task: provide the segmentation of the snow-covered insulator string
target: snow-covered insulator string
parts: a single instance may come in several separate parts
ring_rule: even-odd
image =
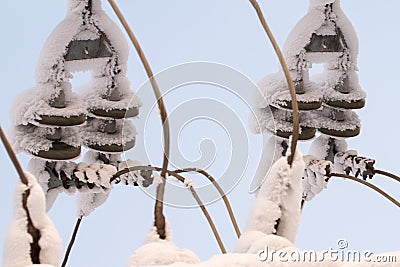
[[[365,104],[365,94],[359,84],[357,72],[358,42],[356,32],[340,7],[340,0],[319,1],[310,0],[310,7],[308,13],[301,19],[288,36],[283,49],[286,61],[295,86],[300,113],[300,140],[308,140],[314,138],[317,128],[321,134],[313,143],[311,154],[322,160],[327,160],[334,162],[336,154],[340,152],[346,153],[347,145],[343,139],[356,136],[360,133],[360,119],[353,110],[362,108]],[[257,132],[265,131],[270,132],[283,139],[282,147],[275,147],[275,154],[287,147],[287,140],[292,133],[291,128],[294,119],[290,109],[292,105],[285,81],[282,72],[268,76],[260,82],[261,97],[257,100],[256,111],[259,123]],[[313,64],[324,64],[325,68],[324,73],[310,77],[309,71]],[[373,165],[374,161],[366,158],[360,168],[364,170],[363,174],[372,174],[370,170]],[[268,112],[272,113],[275,123],[269,123],[271,117]],[[354,165],[352,169],[358,168]]]
[[[85,104],[71,91],[70,84],[66,82],[59,86],[50,82],[44,84],[38,83],[34,89],[23,92],[22,96],[17,99],[21,102],[16,105],[13,119],[14,133],[13,145],[18,151],[24,151],[37,157],[52,160],[69,160],[78,157],[81,151],[80,134],[75,126],[85,123],[86,117]]]
[[[311,0],[308,14],[302,18],[289,35],[284,46],[285,58],[296,88],[298,104],[299,104],[301,133],[299,139],[306,140],[313,138],[317,129],[322,133],[334,139],[353,137],[360,133],[360,121],[356,113],[351,109],[361,109],[365,104],[365,94],[360,87],[358,80],[357,69],[358,42],[354,29],[341,9],[339,0],[325,1],[315,1]],[[259,83],[265,101],[258,101],[259,112],[261,121],[270,118],[264,114],[269,106],[275,121],[275,126],[265,123],[260,124],[272,126],[261,130],[272,132],[281,138],[288,138],[291,134],[289,127],[293,120],[289,110],[293,106],[282,74],[278,73],[268,76]],[[315,77],[310,77],[309,70],[315,64],[325,64],[325,72]]]
[[[111,22],[111,21],[100,8],[100,1],[88,1],[82,10],[83,18],[80,30],[77,35],[81,38],[78,40],[74,39],[69,46],[71,51],[73,47],[75,57],[68,57],[68,61],[73,65],[84,67],[86,62],[95,59],[102,59],[92,68],[93,72],[93,78],[84,91],[83,96],[86,102],[88,113],[88,121],[84,129],[83,144],[89,148],[98,151],[106,153],[120,153],[134,147],[136,134],[134,125],[124,120],[138,116],[141,103],[135,94],[130,89],[130,83],[126,76],[126,68],[129,50],[128,46],[124,37],[118,26]],[[70,0],[72,4],[76,0]]]
[[[316,63],[321,63],[325,64],[325,71],[321,74],[315,77],[310,77],[321,89],[323,105],[322,110],[314,112],[318,130],[322,133],[333,138],[345,138],[357,136],[360,132],[360,121],[356,113],[351,109],[359,109],[365,106],[365,94],[360,87],[357,72],[358,42],[356,33],[347,17],[340,8],[340,0],[333,0],[328,2],[318,3],[312,0],[309,12],[299,23],[292,32],[288,39],[289,41],[286,47],[289,62],[298,54],[305,51],[307,65],[311,66]],[[308,40],[303,38],[303,36],[308,36]],[[296,41],[296,36],[301,39]],[[306,24],[312,26],[306,28]]]
[[[123,34],[119,28],[102,9],[100,0],[69,0],[67,15],[54,30],[43,47],[36,71],[36,85],[34,89],[27,92],[17,100],[23,99],[22,103],[18,103],[13,120],[15,132],[13,145],[20,151],[25,151],[35,156],[30,164],[30,168],[39,181],[47,195],[47,207],[49,209],[60,191],[77,192],[80,209],[79,216],[86,216],[105,201],[112,186],[107,179],[112,175],[105,164],[98,168],[101,159],[90,159],[90,165],[84,173],[79,172],[81,165],[70,162],[81,154],[81,145],[90,148],[89,154],[94,153],[101,154],[103,159],[118,158],[120,153],[134,147],[136,139],[136,130],[132,122],[126,119],[136,117],[142,104],[140,100],[130,87],[130,83],[126,75],[129,47]],[[80,89],[79,95],[73,92],[70,81],[73,72],[91,70],[92,78],[88,85]],[[72,172],[75,165],[77,172]]]

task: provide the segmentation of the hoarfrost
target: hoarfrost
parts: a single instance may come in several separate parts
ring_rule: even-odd
[[[54,66],[61,68],[60,63],[67,51],[67,47],[72,40],[83,39],[92,39],[98,36],[97,29],[88,30],[82,23],[82,14],[88,1],[70,0],[67,14],[64,20],[55,28],[46,42],[42,50],[37,68],[36,75],[38,83],[45,83],[49,82],[49,75],[55,72]],[[119,27],[108,16],[102,9],[100,1],[93,1],[92,6],[92,14],[91,23],[85,24],[92,26],[94,21],[94,23],[98,29],[105,33],[118,55],[120,63],[126,63],[129,55],[129,47]],[[86,60],[85,67],[77,61],[71,63],[70,61],[67,66],[70,71],[87,70],[89,65],[87,61],[94,61],[99,64],[98,60]],[[107,59],[99,59],[106,64]],[[121,66],[124,72],[127,66]],[[95,30],[96,34],[92,35]]]
[[[111,145],[113,144],[124,145],[135,140],[136,136],[136,129],[132,122],[127,120],[123,121],[117,120],[116,123],[116,131],[114,134],[104,133],[98,131],[101,121],[94,119],[88,121],[86,126],[83,129],[85,132],[83,136],[82,135],[83,140],[83,144],[87,146],[96,145]]]
[[[72,116],[76,116],[87,113],[86,109],[86,105],[77,94],[72,91],[70,83],[64,83],[63,88],[62,86],[66,99],[66,107],[61,109],[52,107],[49,105],[49,101],[60,89],[55,88],[54,84],[42,84],[38,85],[34,88],[24,91],[16,97],[11,106],[10,116],[14,126],[21,125],[26,125],[30,123],[38,125],[41,118],[41,116],[58,116],[68,118]]]
[[[37,127],[31,124],[28,125],[20,125],[15,127],[12,131],[13,135],[12,144],[17,153],[23,151],[27,152],[31,154],[36,154],[40,151],[46,151],[50,150],[53,146],[53,141],[45,137],[53,133],[53,129],[49,128]],[[81,136],[78,129],[74,127],[63,128],[62,135],[60,141],[68,145],[75,147],[79,147],[81,144]]]
[[[245,233],[251,231],[258,231],[267,235],[276,233],[276,234],[285,238],[292,242],[294,242],[296,236],[301,213],[301,208],[302,188],[301,181],[304,171],[304,164],[303,157],[297,149],[292,167],[288,166],[287,157],[282,157],[274,163],[258,193],[257,198],[248,218],[245,230]]]
[[[292,101],[289,88],[287,82],[283,73],[279,72],[268,76],[261,80],[258,86],[262,93],[263,97],[257,97],[255,106],[259,108],[263,108],[268,107],[269,104],[276,106],[277,105],[285,105],[285,101]],[[313,102],[317,102],[321,100],[322,96],[322,90],[321,86],[311,81],[309,81],[304,83],[304,88],[305,94],[297,94],[297,100],[304,103]],[[265,101],[266,98],[269,101]]]
[[[352,25],[340,7],[340,0],[334,1],[311,1],[308,13],[299,21],[288,37],[284,46],[283,50],[290,69],[295,70],[298,68],[299,61],[306,61],[317,63],[322,63],[327,61],[334,61],[341,55],[336,53],[308,53],[309,59],[305,54],[305,47],[309,44],[313,34],[318,32],[319,34],[324,33],[320,31],[333,30],[326,28],[333,27],[335,23],[342,33],[346,41],[347,49],[346,53],[349,53],[349,60],[348,64],[350,69],[357,69],[357,58],[359,51],[359,47],[357,35]],[[329,21],[326,25],[326,9],[325,5],[329,3],[333,3],[332,8],[332,12],[329,16]]]
[[[114,109],[118,109],[122,110],[132,108],[140,108],[143,104],[139,98],[135,93],[131,91],[130,84],[129,80],[124,76],[119,75],[112,80],[107,76],[99,78],[95,78],[88,84],[80,88],[81,94],[83,99],[85,99],[86,104],[90,110],[100,109],[107,111]],[[108,86],[104,86],[113,82],[119,85],[117,88],[121,95],[121,99],[118,101],[111,101],[103,97],[108,93]]]

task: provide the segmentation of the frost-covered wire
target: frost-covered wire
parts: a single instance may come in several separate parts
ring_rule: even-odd
[[[224,202],[230,217],[231,221],[233,225],[238,238],[240,238],[241,234],[240,230],[231,206],[229,200],[226,195],[222,188],[221,188],[219,184],[214,178],[214,177],[204,170],[195,168],[187,168],[183,169],[180,169],[173,171],[177,173],[192,172],[196,172],[202,175],[208,179],[214,186],[217,190],[221,196]]]
[[[108,0],[114,11],[122,24],[134,46],[143,64],[151,84],[158,103],[158,107],[160,111],[163,129],[164,139],[164,152],[162,168],[161,175],[164,179],[162,183],[157,187],[157,195],[155,209],[155,224],[158,233],[161,239],[166,239],[165,230],[165,218],[163,214],[163,201],[165,189],[165,176],[167,172],[169,154],[170,150],[170,140],[169,129],[168,116],[162,96],[157,83],[155,79],[149,63],[138,41],[125,18],[120,10],[116,4],[114,0]]]
[[[300,121],[299,116],[298,101],[297,103],[296,91],[290,73],[283,55],[280,48],[275,39],[267,23],[259,5],[256,0],[249,0],[253,6],[265,31],[268,36],[281,64],[286,79],[289,87],[292,101],[293,117],[293,132],[291,146],[291,154],[288,158],[288,162],[290,166],[292,166],[296,149],[298,137],[299,137],[299,131],[300,127],[299,122]]]
[[[377,192],[386,198],[398,207],[400,207],[400,202],[399,202],[387,193],[381,189],[376,186],[356,177],[344,174],[336,173],[332,173],[328,176],[333,177],[338,177],[347,179],[352,180],[356,182],[360,183],[368,187]]]
[[[23,195],[22,202],[22,206],[26,214],[27,218],[27,230],[29,234],[32,238],[30,255],[31,257],[32,263],[40,263],[39,257],[40,253],[40,248],[39,244],[40,236],[40,232],[33,224],[32,220],[27,204],[30,193],[29,182],[17,158],[15,153],[6,136],[2,129],[0,125],[0,136],[3,143],[9,156],[13,163],[19,175],[20,181],[28,187]]]

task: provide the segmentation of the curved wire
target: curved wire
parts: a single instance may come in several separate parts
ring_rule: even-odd
[[[27,233],[31,236],[32,240],[30,247],[30,255],[32,263],[36,264],[40,264],[40,255],[41,249],[39,245],[40,237],[41,239],[41,234],[40,230],[35,227],[33,223],[28,205],[28,199],[32,190],[29,186],[29,182],[24,172],[8,139],[3,131],[0,125],[0,137],[13,164],[18,173],[21,183],[27,187],[22,196],[22,201],[21,205],[26,214],[27,219],[26,221]]]
[[[356,178],[356,177],[344,174],[337,173],[333,173],[328,176],[330,177],[338,177],[347,179],[352,180],[356,182],[360,183],[368,187],[377,192],[390,201],[398,207],[400,207],[400,202],[399,202],[384,191],[376,186],[365,181],[361,179]]]
[[[291,167],[294,160],[297,143],[299,135],[299,131],[300,127],[299,122],[300,121],[299,116],[298,101],[297,103],[296,91],[290,73],[283,55],[267,23],[259,5],[256,0],[249,0],[254,8],[263,27],[276,53],[279,60],[289,87],[292,101],[293,117],[293,131],[291,143],[291,154],[288,158],[288,163]]]
[[[20,180],[23,184],[28,186],[28,181],[22,168],[11,145],[2,129],[1,125],[0,127],[0,137],[9,156],[19,176]]]
[[[390,173],[386,171],[380,170],[374,170],[374,173],[377,174],[383,175],[393,179],[399,182],[400,182],[400,177],[394,174]]]
[[[197,193],[193,187],[189,187],[190,190],[193,196],[200,207],[210,226],[220,248],[222,253],[224,254],[227,252],[224,246],[220,236],[216,227],[208,211],[205,206],[202,202]],[[151,166],[134,166],[132,167],[126,168],[119,171],[111,177],[110,182],[110,183],[114,181],[120,176],[124,174],[126,174],[133,171],[150,170],[156,171],[160,171],[163,169],[162,168]],[[173,171],[167,170],[167,173],[172,176],[176,178],[181,182],[184,183],[186,178],[180,175]]]
[[[114,0],[108,0],[112,8],[123,26],[136,50],[146,71],[148,77],[151,83],[156,98],[161,117],[163,130],[164,140],[164,148],[163,161],[162,166],[161,175],[164,179],[157,187],[157,194],[154,214],[155,218],[155,225],[160,238],[162,239],[166,239],[165,226],[165,218],[163,214],[163,202],[165,190],[165,175],[166,175],[168,166],[168,162],[170,151],[170,138],[168,116],[162,96],[149,63],[137,39],[125,18],[120,10],[116,4]]]
[[[224,254],[228,253],[227,252],[224,246],[214,223],[206,208],[199,197],[197,193],[193,187],[189,187],[189,188],[192,193],[192,194],[196,201],[199,205],[209,224],[212,230],[220,248],[222,253]]]
[[[192,172],[196,172],[202,175],[208,179],[214,186],[217,190],[221,196],[224,202],[230,217],[232,223],[238,238],[240,238],[241,234],[239,227],[234,214],[228,198],[223,190],[220,186],[218,182],[214,179],[214,177],[204,170],[195,168],[187,168],[183,169],[179,169],[174,171],[174,172],[179,173]]]

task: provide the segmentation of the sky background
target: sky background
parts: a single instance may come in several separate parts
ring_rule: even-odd
[[[162,1],[149,0],[141,1],[117,1],[137,36],[155,73],[184,62],[203,61],[215,62],[229,66],[256,82],[266,75],[278,71],[278,62],[249,2],[244,0]],[[359,63],[360,82],[367,95],[367,106],[358,113],[362,121],[362,130],[360,136],[348,140],[349,148],[358,150],[360,154],[377,159],[376,167],[399,174],[398,153],[398,100],[399,96],[398,69],[400,58],[398,51],[398,13],[400,2],[395,0],[374,1],[344,0],[341,5],[358,34],[360,46]],[[331,179],[327,189],[305,206],[297,239],[295,245],[302,249],[323,250],[336,247],[337,239],[347,239],[350,249],[367,250],[378,252],[399,250],[400,230],[400,212],[395,206],[368,188],[340,179]],[[10,126],[9,111],[11,103],[20,92],[35,85],[35,68],[42,47],[51,30],[64,18],[67,1],[42,0],[38,1],[3,1],[0,19],[0,28],[2,33],[0,71],[2,83],[0,113],[1,126],[6,131]],[[105,204],[84,220],[68,266],[123,266],[131,255],[141,244],[152,222],[154,200],[138,188],[116,186]],[[211,98],[228,105],[231,111],[238,115],[246,132],[250,150],[247,170],[238,184],[228,195],[242,230],[254,199],[247,191],[258,160],[263,138],[251,134],[246,123],[249,112],[246,103],[223,90],[208,85],[191,85],[174,89],[165,97],[168,110],[178,112],[182,102],[203,98]],[[220,252],[207,223],[199,209],[166,207],[166,215],[172,227],[175,242],[179,247],[191,249],[204,260]],[[180,151],[186,159],[194,161],[202,157],[198,145],[205,139],[211,139],[215,144],[215,160],[208,170],[217,176],[224,172],[232,146],[224,127],[206,120],[194,122],[183,128],[179,141]],[[280,0],[276,1],[259,1],[278,42],[282,45],[291,29],[307,11],[309,0]],[[138,129],[138,146],[126,155],[144,163],[161,164],[161,130],[157,112],[149,112],[134,121]],[[14,188],[17,180],[17,175],[2,146],[0,150],[0,167],[3,181],[0,187],[0,251],[12,216]],[[49,213],[60,233],[66,248],[76,219],[75,197],[62,194]],[[137,55],[131,47],[128,77],[146,106],[142,110],[151,110],[154,103],[152,91],[141,89],[147,78]],[[221,201],[208,206],[228,250],[234,247],[236,236]],[[400,200],[399,184],[378,175],[373,182]],[[89,79],[89,73],[76,74],[72,84],[77,85]],[[103,1],[104,8],[111,17],[116,20],[107,2]],[[30,157],[20,154],[19,158],[25,167]],[[243,88],[242,97],[246,100],[253,93]],[[307,154],[309,143],[301,144],[303,154]],[[179,158],[178,151],[173,151],[172,158]]]

